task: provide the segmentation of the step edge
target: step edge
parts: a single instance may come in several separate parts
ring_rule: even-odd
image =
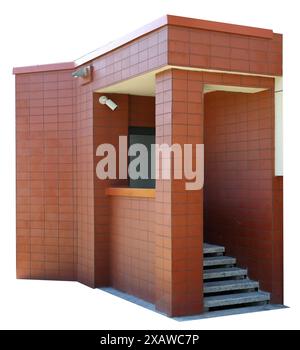
[[[246,295],[242,298],[243,297],[237,298],[231,298],[233,299],[228,298],[224,300],[219,298],[214,301],[213,298],[217,298],[214,296],[208,297],[204,297],[204,307],[212,307],[225,306],[243,304],[253,303],[257,302],[270,301],[270,297],[269,293],[263,292],[256,292],[257,294],[255,298],[254,294],[252,297]],[[207,299],[207,298],[212,298],[208,300]]]
[[[228,277],[233,276],[247,275],[248,273],[247,269],[231,270],[233,271],[227,270],[229,271],[213,271],[213,268],[212,271],[208,270],[204,270],[203,273],[203,278],[204,278],[209,275],[218,275],[218,273],[221,277],[225,274],[226,275],[228,275]]]
[[[243,290],[248,289],[252,289],[259,288],[259,283],[251,282],[253,283],[248,283],[242,284],[244,283],[230,284],[226,285],[226,284],[218,286],[209,286],[203,287],[203,292],[206,293],[220,292],[229,291]]]
[[[203,261],[203,266],[219,266],[223,265],[236,264],[237,261],[236,258],[230,257],[222,259],[214,259],[216,260],[212,259],[217,257],[210,257],[208,258],[204,258]],[[209,264],[206,263],[208,262]]]
[[[246,293],[228,294],[224,295],[212,296],[204,297],[204,300],[210,299],[208,300],[216,299],[220,299],[221,297],[225,297],[226,299],[230,299],[231,297],[237,299],[239,299],[239,297],[246,297],[257,296],[266,297],[270,297],[270,293],[269,292],[265,292],[258,290],[260,291]]]

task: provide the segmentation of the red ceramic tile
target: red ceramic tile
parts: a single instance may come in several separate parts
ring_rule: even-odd
[[[156,140],[163,142],[195,143],[203,140],[203,124],[207,117],[203,118],[202,84],[209,83],[248,86],[264,86],[274,89],[273,79],[177,70],[170,70],[159,73],[156,78],[156,97],[117,95],[109,96],[118,102],[120,108],[113,113],[98,103],[98,95],[91,92],[167,64],[260,74],[280,75],[282,68],[282,36],[265,30],[251,29],[241,35],[242,28],[229,25],[223,26],[169,16],[165,25],[93,60],[94,74],[91,84],[81,85],[81,81],[72,79],[73,65],[46,66],[44,73],[41,67],[32,67],[32,72],[19,69],[16,79],[17,163],[17,236],[25,238],[17,242],[17,277],[46,278],[71,280],[76,279],[92,287],[111,285],[155,303],[157,308],[171,315],[193,314],[202,310],[202,272],[201,261],[203,193],[186,194],[180,182],[157,180],[156,198],[106,198],[105,187],[115,183],[103,184],[94,177],[95,147],[102,142],[116,142],[118,134],[127,134],[128,126],[156,126]],[[226,203],[223,209],[221,200],[210,210],[208,223],[212,225],[211,237],[218,243],[228,243],[228,249],[235,253],[236,247],[240,247],[239,259],[249,265],[255,276],[255,261],[260,256],[267,271],[271,268],[269,245],[264,245],[262,240],[259,253],[255,253],[253,240],[244,240],[249,229],[257,239],[256,229],[260,228],[265,237],[270,237],[270,208],[278,208],[280,218],[280,200],[283,189],[276,183],[277,196],[271,196],[274,155],[272,95],[265,94],[249,97],[226,94],[218,96],[213,93],[206,103],[212,125],[205,132],[205,139],[212,162],[207,166],[211,175],[207,186],[220,182]],[[274,286],[274,299],[280,302],[282,274],[273,282],[268,272],[258,272],[264,287]],[[235,206],[246,208],[249,214],[236,221],[239,211],[231,212]],[[272,263],[280,268],[280,238],[277,254]],[[263,208],[266,212],[252,216],[251,210]],[[176,259],[187,256],[191,258],[180,265]],[[212,201],[218,199],[217,191],[211,191]],[[280,220],[276,220],[276,229],[281,232]],[[30,236],[32,257],[27,251]],[[180,249],[175,249],[176,239],[180,240]],[[226,231],[215,230],[217,223]],[[218,172],[211,172],[212,163]],[[218,142],[212,143],[217,134]],[[238,238],[239,228],[243,234]],[[256,195],[261,199],[257,204]],[[256,178],[256,190],[253,182]],[[250,156],[245,160],[245,153]]]
[[[263,232],[269,238],[272,231],[273,214],[272,209],[272,190],[274,159],[274,152],[268,149],[273,142],[267,138],[273,138],[274,126],[266,121],[270,119],[265,119],[265,128],[261,129],[258,111],[269,103],[272,103],[273,97],[265,92],[247,96],[247,105],[250,110],[248,117],[253,116],[248,120],[247,127],[249,139],[244,145],[243,149],[247,150],[248,160],[245,164],[244,158],[237,156],[242,149],[232,142],[233,147],[214,142],[216,136],[210,126],[220,128],[224,122],[223,116],[231,112],[229,108],[212,109],[212,105],[227,104],[231,109],[242,110],[239,104],[244,103],[244,98],[240,95],[218,92],[205,96],[205,126],[206,144],[205,153],[207,169],[206,174],[204,196],[208,199],[206,210],[210,210],[213,214],[207,217],[205,221],[205,229],[206,239],[225,245],[230,253],[238,257],[248,267],[250,275],[262,281],[266,290],[273,291],[278,295],[281,293],[272,288],[272,274],[268,273],[272,270],[273,259],[270,245],[266,246],[263,240],[255,239],[255,249],[248,251],[244,250],[243,246],[249,246],[249,235],[251,230],[251,237],[262,236]],[[230,149],[237,152],[231,153],[231,160],[235,159],[231,166],[227,167],[228,163],[219,163],[219,170],[223,174],[219,184],[223,188],[234,188],[234,194],[231,190],[231,197],[221,199],[217,192],[212,192],[211,186],[216,186],[216,182],[209,180],[216,162],[211,153],[212,147],[218,152],[223,152]],[[236,208],[241,206],[239,202],[243,195],[243,188],[251,190],[247,194],[248,199],[244,198],[242,204],[242,208],[252,210],[248,213],[246,221],[243,210],[238,214]],[[241,83],[259,87],[259,79],[250,77],[242,77]],[[247,170],[245,174],[244,186],[237,180],[241,179],[241,174],[232,172],[232,166]],[[258,269],[255,262],[258,258],[258,251],[264,252],[259,259],[266,263],[264,272]],[[264,203],[265,212],[260,217],[257,207],[258,203]],[[222,226],[222,235],[218,234],[218,226],[223,223],[224,213],[226,211],[226,226]],[[237,242],[234,237],[236,232],[241,232],[242,228],[246,231],[240,236]],[[242,115],[235,122],[242,126],[244,122]],[[241,225],[236,226],[235,218],[242,218]],[[228,133],[234,130],[232,126],[223,130]],[[233,134],[229,134],[226,143],[231,140]],[[250,181],[253,181],[254,188],[250,187]],[[208,198],[214,201],[212,207]],[[231,215],[235,216],[234,220],[229,219]],[[257,191],[262,180],[262,187]],[[274,300],[281,300],[277,295]],[[239,130],[239,135],[243,134]],[[234,245],[230,244],[235,241]]]
[[[229,70],[231,68],[230,65],[231,61],[227,58],[215,57],[211,57],[210,62],[211,62],[210,64],[211,68],[223,70]]]

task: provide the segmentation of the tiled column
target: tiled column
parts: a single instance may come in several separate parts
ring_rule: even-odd
[[[189,315],[201,313],[203,308],[202,276],[203,208],[202,190],[187,191],[185,187],[186,179],[176,180],[172,176],[170,180],[157,179],[156,188],[156,221],[155,232],[156,238],[155,249],[155,276],[156,308],[161,311],[171,316]],[[201,73],[173,69],[157,74],[156,79],[156,143],[179,144],[191,144],[203,144],[203,113],[202,96],[203,86]]]
[[[95,154],[99,145],[106,143],[114,145],[118,156],[119,136],[128,134],[128,95],[122,94],[111,94],[107,96],[117,103],[118,107],[115,111],[110,110],[107,106],[99,103],[99,97],[103,94],[94,93],[93,98],[93,121],[94,167],[93,171],[94,181],[94,248],[95,284],[96,287],[101,287],[111,285],[111,271],[112,267],[110,263],[110,243],[111,239],[110,228],[110,217],[109,200],[105,193],[105,189],[110,186],[118,186],[127,184],[127,180],[114,180],[110,179],[102,180],[98,179],[96,175],[96,168],[97,164],[101,158]]]
[[[76,194],[78,244],[78,281],[91,287],[95,287],[95,271],[94,264],[95,258],[94,229],[95,225],[94,212],[94,167],[93,156],[94,152],[93,145],[93,97],[90,85],[81,86],[79,81],[75,81],[78,85],[76,91],[76,168]]]
[[[78,280],[83,283],[91,287],[101,287],[110,285],[110,244],[109,223],[110,222],[108,197],[104,194],[107,186],[124,184],[124,181],[112,180],[101,180],[96,177],[96,166],[100,159],[96,154],[96,150],[99,145],[105,143],[114,144],[118,150],[118,139],[119,135],[127,135],[128,129],[128,95],[118,94],[107,96],[115,101],[119,107],[116,111],[112,111],[106,106],[100,104],[98,100],[101,94],[93,93],[89,85],[85,85],[79,87],[77,98],[77,135],[76,139],[77,159],[77,199],[78,221]]]

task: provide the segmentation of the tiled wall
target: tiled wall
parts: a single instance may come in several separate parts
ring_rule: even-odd
[[[111,267],[98,271],[99,278],[107,274],[111,284],[124,291],[149,301],[153,302],[154,290],[153,286],[154,262],[153,246],[154,237],[153,233],[154,221],[154,199],[112,197],[109,205],[109,198],[105,196],[103,189],[108,186],[126,185],[128,181],[102,181],[96,178],[95,183],[97,190],[95,194],[95,199],[99,228],[97,232],[106,228],[106,234],[99,242],[97,249],[101,257],[105,256]],[[95,122],[97,143],[110,142],[117,145],[119,135],[128,135],[128,126],[155,127],[155,102],[153,97],[126,95],[109,95],[120,107],[114,112],[110,112],[107,107],[100,106],[96,97]]]
[[[153,97],[118,95],[111,96],[121,107],[113,112],[98,103],[99,94],[94,92],[100,88],[169,64],[202,68],[228,70],[277,75],[281,75],[281,35],[275,34],[273,39],[264,39],[169,26],[165,26],[91,61],[94,68],[93,82],[85,85],[72,78],[70,70],[23,74],[16,75],[17,177],[17,276],[25,278],[76,279],[92,287],[108,285],[122,281],[122,275],[116,275],[116,281],[110,277],[111,262],[123,261],[124,256],[113,253],[114,261],[109,258],[110,243],[110,209],[105,192],[106,186],[126,184],[126,180],[100,182],[95,176],[95,168],[99,159],[95,155],[97,146],[104,142],[117,144],[118,136],[127,134],[128,126],[154,126],[153,114],[156,114],[156,133],[158,143],[203,143],[203,110],[202,89],[204,83],[264,87],[273,87],[273,79],[259,77],[171,70],[160,73],[156,81],[156,111]],[[154,297],[157,308],[172,315],[189,314],[202,311],[202,272],[202,192],[187,193],[183,188],[183,181],[161,180],[157,182],[155,205],[155,287],[153,295],[150,291],[150,276],[146,284],[149,292],[134,289],[136,294],[143,295],[150,300]],[[274,116],[270,100],[262,98],[254,106],[247,124],[247,146],[242,139],[237,142],[239,147],[246,147],[248,164],[262,189],[248,192],[252,204],[256,203],[255,193],[267,196],[259,204],[267,202],[265,210],[269,216],[269,203],[280,217],[282,205],[282,193],[279,180],[275,179],[270,188],[269,176],[274,142],[269,123]],[[280,299],[281,292],[282,268],[280,264],[282,223],[272,217],[278,244],[274,246],[274,260],[270,268],[268,235],[269,228],[263,228],[259,254],[266,254],[262,261],[272,278],[263,276],[263,286],[273,289],[276,300]],[[230,140],[233,136],[229,129],[227,135],[218,137],[219,146],[233,147]],[[252,271],[256,265],[250,258],[246,261],[241,257],[242,264],[250,262]],[[268,114],[259,121],[257,115],[268,110]],[[236,137],[245,138],[245,131],[241,129]],[[131,200],[130,204],[141,205],[142,200]],[[250,249],[254,250],[256,241],[252,239]],[[238,245],[229,242],[229,250]],[[242,159],[235,162],[237,166],[244,163]],[[272,185],[276,190],[272,201]],[[260,154],[258,159],[256,153],[258,145]],[[235,150],[226,148],[226,154]],[[221,126],[226,122],[220,117]],[[226,107],[226,115],[232,112]],[[136,256],[131,251],[129,256]],[[216,207],[220,209],[221,201]],[[261,218],[262,212],[256,217]]]
[[[124,181],[101,181],[96,178],[95,168],[99,158],[94,155],[99,144],[107,142],[117,145],[119,135],[127,135],[129,123],[135,126],[154,126],[154,97],[119,95],[108,95],[119,104],[118,110],[113,112],[98,102],[99,94],[93,94],[89,85],[73,89],[74,82],[70,71],[20,75],[16,76],[17,108],[16,112],[17,142],[17,276],[26,278],[76,279],[92,287],[110,284],[109,267],[109,212],[108,201],[104,191],[107,186],[124,184]]]
[[[172,69],[157,75],[156,90],[156,142],[169,144],[204,143],[210,142],[208,148],[221,147],[224,154],[228,151],[234,152],[233,146],[242,147],[257,147],[256,140],[258,136],[262,138],[262,147],[269,148],[269,157],[274,149],[273,135],[274,125],[270,124],[274,119],[274,112],[271,98],[254,100],[251,114],[256,121],[243,124],[244,130],[238,129],[230,136],[234,140],[227,143],[227,135],[222,135],[214,138],[210,135],[215,135],[216,129],[214,124],[206,124],[203,137],[203,99],[202,92],[204,83],[214,84],[261,87],[272,89],[255,97],[273,94],[274,79],[268,78],[201,72],[184,71]],[[177,315],[201,312],[202,308],[202,210],[202,191],[185,191],[183,180],[158,180],[156,186],[156,304],[157,308],[169,314]],[[216,190],[214,180],[221,178],[221,173],[213,167],[216,163],[212,163],[209,179],[205,178],[205,186],[209,186]],[[213,101],[210,108],[205,108],[206,118],[211,123],[216,119],[214,112],[216,108]],[[222,115],[224,107],[226,115],[230,112],[230,107],[221,105],[218,110],[221,122],[227,123]],[[267,170],[254,168],[258,165],[253,163],[254,173],[259,177],[264,177]],[[220,210],[220,214],[224,214],[224,220],[223,224],[235,217],[236,213],[226,213]],[[210,214],[210,218],[206,217],[205,225],[215,225],[214,215]],[[220,197],[224,196],[223,181],[216,184],[221,189],[217,192]],[[208,235],[212,242],[221,243],[217,235]],[[258,112],[268,112],[259,124],[258,120]],[[223,163],[229,173],[232,169],[227,159]],[[219,202],[215,200],[213,210],[221,205],[222,201],[218,198]],[[249,108],[245,99],[240,104],[240,108]],[[272,188],[266,190],[266,196],[272,196]],[[269,166],[267,159],[261,167]],[[244,138],[249,132],[249,139],[245,142]],[[205,158],[210,160],[210,155],[206,152]],[[232,120],[236,120],[236,113],[231,116]],[[268,265],[268,273],[273,270]],[[252,192],[252,200],[255,201],[255,196]],[[226,123],[227,131],[231,132]],[[245,159],[241,158],[242,165]],[[238,180],[238,175],[233,179]]]
[[[131,95],[129,98],[129,126],[144,127],[155,127],[155,98],[148,96],[139,96]]]
[[[76,87],[75,90],[75,106],[76,136],[74,140],[76,147],[76,189],[77,211],[77,224],[78,246],[78,280],[92,287],[95,286],[94,257],[94,167],[93,156],[94,152],[93,145],[93,98],[92,87],[88,85],[78,87],[78,80],[75,80]]]
[[[95,90],[162,67],[168,64],[172,65],[190,67],[260,74],[282,75],[282,35],[274,33],[273,39],[259,38],[249,36],[217,32],[206,30],[180,27],[169,25],[154,31],[96,59],[91,62],[94,68],[94,76],[92,85]]]
[[[111,246],[111,257],[110,261],[111,265],[111,276],[112,286],[127,293],[134,295],[150,302],[155,302],[154,256],[155,240],[154,232],[155,218],[155,203],[153,199],[149,198],[110,197],[111,213],[110,221],[111,223],[111,236],[110,240]]]
[[[118,139],[119,135],[127,135],[128,131],[129,95],[106,95],[120,106],[113,112],[108,107],[99,103],[98,100],[101,94],[94,94],[94,118],[93,120],[94,134],[93,146],[94,160],[93,170],[94,182],[94,233],[95,273],[95,286],[106,286],[111,283],[110,268],[109,264],[110,256],[110,213],[108,197],[105,194],[105,189],[109,186],[115,186],[127,184],[127,180],[101,180],[96,177],[96,166],[101,158],[96,155],[96,150],[99,145],[105,143],[109,143],[115,146],[118,155]]]
[[[77,87],[77,172],[78,248],[78,277],[81,282],[91,286],[108,286],[111,281],[109,262],[110,247],[109,230],[110,214],[107,197],[105,195],[105,188],[111,186],[126,185],[127,180],[110,180],[102,181],[97,178],[95,169],[100,158],[96,156],[96,149],[100,144],[107,143],[115,145],[118,151],[118,135],[128,135],[128,123],[135,126],[154,126],[154,98],[150,97],[124,95],[120,94],[105,94],[118,104],[118,109],[113,111],[97,102],[102,93],[92,93],[90,85]]]
[[[279,176],[273,178],[273,213],[274,227],[273,260],[273,269],[272,273],[273,277],[272,282],[272,300],[277,303],[283,303],[283,264],[283,177]]]
[[[174,316],[200,313],[202,309],[202,197],[202,191],[185,191],[185,180],[165,180],[159,179],[156,183],[156,189],[155,264],[156,296],[156,307],[160,310]],[[170,70],[158,74],[156,80],[156,143],[160,144],[165,143],[171,145],[175,143],[182,145],[186,143],[192,144],[203,143],[203,132],[202,75],[198,73],[175,70]]]
[[[128,116],[122,117],[125,108],[128,114],[128,103],[126,95],[113,96],[122,108],[112,112],[105,106],[99,104],[97,100],[101,94],[94,94],[94,91],[113,83],[162,66],[167,63],[167,28],[165,27],[127,44],[92,61],[93,69],[93,81],[86,85],[81,85],[80,79],[75,82],[76,107],[75,114],[77,139],[76,140],[77,155],[76,164],[77,211],[78,225],[78,280],[90,286],[106,285],[109,283],[108,266],[107,218],[104,213],[108,211],[104,190],[110,183],[103,185],[95,180],[95,168],[98,158],[94,156],[97,147],[100,143],[107,142],[113,143],[117,142],[118,132],[122,131],[123,136],[127,134],[128,122]],[[133,101],[130,106],[134,106],[132,122],[152,126],[150,122],[148,108],[143,110],[143,103],[133,97]],[[98,116],[99,111],[103,111],[103,118]],[[116,186],[119,182],[113,182]]]
[[[197,29],[168,26],[168,63],[173,65],[197,67],[220,70],[275,75],[282,76],[282,35],[275,33],[273,39],[250,37],[240,35],[223,33]]]
[[[73,80],[68,71],[16,75],[16,134],[17,178],[17,277],[22,278],[34,278],[72,280],[77,279],[77,247],[75,195],[75,151],[74,147]]]
[[[278,291],[282,276],[281,267],[281,237],[277,239],[273,235],[281,236],[282,228],[277,216],[282,217],[282,205],[280,199],[282,195],[279,179],[274,177],[274,93],[272,89],[255,94],[230,93],[226,92],[213,92],[205,95],[205,188],[204,192],[205,238],[208,242],[218,243],[226,246],[227,253],[236,256],[240,265],[248,268],[250,277],[260,281],[262,289],[272,292],[272,302],[282,302],[282,291]],[[277,199],[273,202],[274,183],[278,184],[276,194]],[[274,232],[274,220],[279,228]],[[274,247],[277,243],[278,248],[274,257]]]
[[[94,69],[94,87],[97,89],[104,87],[122,80],[131,78],[135,76],[158,68],[167,65],[168,35],[167,27],[163,27],[159,29],[133,41],[96,59],[92,62]]]

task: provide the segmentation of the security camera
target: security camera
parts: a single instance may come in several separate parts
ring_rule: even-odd
[[[79,77],[83,78],[87,78],[90,75],[91,71],[91,67],[89,66],[85,66],[87,67],[83,67],[79,69],[72,73],[72,76],[75,78],[79,78]]]
[[[110,99],[109,99],[105,96],[101,96],[99,99],[100,104],[107,105],[113,112],[118,106],[118,105]]]

